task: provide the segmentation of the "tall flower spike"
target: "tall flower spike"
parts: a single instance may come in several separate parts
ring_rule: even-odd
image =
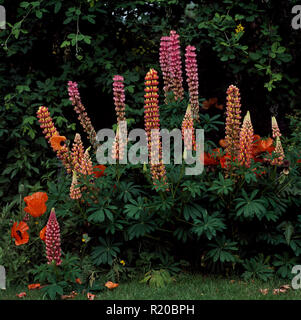
[[[37,117],[46,139],[51,146],[53,144],[51,143],[55,137],[60,136],[58,131],[55,126],[50,115],[50,113],[47,107],[43,106],[40,106],[37,112]],[[61,160],[67,171],[67,173],[71,173],[72,169],[72,161],[69,149],[65,144],[60,148],[56,150],[55,150],[58,158]]]
[[[184,145],[186,149],[187,150],[191,150],[191,147],[194,150],[196,150],[196,144],[194,128],[194,123],[191,110],[191,106],[189,104],[182,122],[182,137],[184,141]],[[185,132],[186,130],[186,134]]]
[[[91,147],[90,147],[85,151],[81,164],[81,173],[84,175],[92,175],[93,173],[93,166],[89,153],[89,151]]]
[[[243,121],[242,127],[240,133],[240,144],[239,155],[238,159],[241,165],[245,165],[246,167],[250,167],[252,155],[253,155],[253,140],[254,133],[249,111],[248,111]]]
[[[180,46],[179,35],[174,30],[170,31],[170,44],[169,48],[170,62],[170,73],[172,80],[172,88],[174,95],[176,101],[180,101],[182,100],[184,95],[184,91],[182,83],[183,82],[182,73],[182,67],[180,50]]]
[[[60,233],[60,229],[56,216],[54,208],[52,208],[46,227],[45,239],[46,247],[46,256],[48,261],[47,263],[49,264],[53,262],[51,261],[55,261],[56,265],[60,265],[62,261],[61,258],[61,244]]]
[[[76,187],[78,184],[77,178],[77,174],[75,170],[73,171],[72,182],[70,188],[70,194],[69,194],[71,199],[76,200],[81,198],[82,196],[81,192],[80,187]]]
[[[276,136],[276,142],[275,151],[273,151],[273,153],[275,156],[275,157],[271,162],[272,165],[282,165],[284,160],[285,156],[281,142],[280,137],[278,136]]]
[[[75,111],[78,115],[78,120],[79,120],[91,143],[96,150],[97,146],[96,139],[96,134],[95,130],[87,113],[81,101],[80,95],[78,89],[78,84],[75,82],[69,81],[68,84],[68,93],[70,98],[69,99],[71,102],[73,106]]]
[[[169,91],[170,93],[172,86],[172,81],[170,71],[170,57],[169,53],[170,43],[170,37],[166,36],[162,36],[160,41],[159,58],[160,67],[162,72],[163,77],[164,85],[163,89],[165,97],[165,101],[166,105],[169,101],[168,100]]]
[[[241,106],[240,101],[240,95],[239,90],[235,85],[230,85],[227,91],[227,101],[226,116],[225,139],[226,146],[225,148],[226,154],[230,155],[232,159],[236,157],[239,149],[240,135]]]
[[[117,129],[113,147],[113,152],[112,156],[114,159],[121,160],[124,158],[124,151],[125,147],[123,139],[119,140],[119,130],[122,122],[126,121],[125,112],[125,100],[124,85],[123,83],[124,79],[123,77],[119,75],[115,75],[113,78],[113,91],[115,108],[117,119]]]
[[[154,185],[156,186],[156,180],[162,181],[166,186],[166,192],[168,189],[166,179],[166,172],[165,167],[162,160],[162,149],[159,131],[160,129],[159,110],[158,97],[158,75],[156,70],[150,69],[145,78],[145,86],[144,105],[145,105],[144,109],[145,130],[147,134],[149,155],[151,172]]]
[[[197,49],[193,46],[188,46],[186,47],[185,62],[185,66],[188,86],[189,92],[190,102],[192,111],[192,115],[194,119],[199,119],[199,101],[198,88],[199,84],[198,79],[198,72],[196,56],[195,50]]]
[[[73,167],[76,172],[81,173],[81,165],[84,158],[84,149],[80,134],[78,133],[76,133],[74,140],[74,142],[72,148],[72,155]]]
[[[273,138],[280,137],[281,137],[280,128],[279,130],[278,124],[275,117],[273,115],[272,120],[272,134]]]

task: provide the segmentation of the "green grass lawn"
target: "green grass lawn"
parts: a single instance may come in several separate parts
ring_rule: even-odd
[[[233,278],[229,279],[210,276],[181,274],[176,277],[174,282],[162,288],[153,288],[136,280],[129,282],[121,282],[118,287],[113,290],[106,289],[98,294],[97,293],[95,300],[187,300],[301,300],[301,290],[290,289],[284,293],[280,293],[276,295],[273,294],[273,289],[279,288],[282,285],[290,283],[276,279],[265,283],[261,281],[257,280],[245,282],[237,278]],[[39,300],[43,299],[43,295],[40,290],[28,290],[27,287],[18,287],[0,291],[0,300]],[[17,298],[15,294],[23,291],[27,292],[27,296],[22,298]],[[86,294],[79,294],[74,299],[81,300],[87,300]],[[259,291],[266,288],[269,289],[268,294],[264,295]]]

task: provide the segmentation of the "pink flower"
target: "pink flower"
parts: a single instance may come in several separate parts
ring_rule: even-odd
[[[56,265],[60,265],[62,261],[61,258],[61,251],[60,232],[60,228],[56,218],[56,216],[54,208],[52,208],[46,227],[45,239],[46,247],[46,256],[49,264],[53,262],[51,261],[55,261]]]
[[[81,172],[81,165],[84,158],[84,147],[82,142],[81,137],[79,133],[76,133],[73,144],[72,149],[72,158],[74,170],[79,173]]]
[[[181,101],[183,98],[184,94],[184,90],[182,84],[183,80],[182,75],[182,67],[180,50],[180,46],[179,35],[175,32],[177,31],[172,30],[171,32],[170,30],[170,38],[169,53],[170,59],[169,70],[172,81],[172,88],[174,95],[176,101]]]
[[[199,110],[198,89],[199,84],[198,79],[198,71],[197,66],[196,55],[195,50],[197,49],[193,46],[187,46],[186,49],[186,55],[185,53],[186,61],[186,71],[188,87],[189,91],[190,101],[192,111],[192,115],[194,119],[198,119],[199,117]]]
[[[194,128],[194,123],[191,111],[191,107],[190,104],[187,108],[186,113],[182,122],[182,137],[184,141],[184,145],[187,151],[188,150],[192,150],[190,149],[196,150],[196,144]],[[186,130],[186,134],[185,132]]]
[[[167,99],[168,95],[171,90],[172,86],[172,82],[170,70],[170,58],[169,54],[170,42],[170,37],[166,36],[162,36],[160,41],[159,58],[160,67],[162,72],[164,84],[163,91],[164,89],[165,101],[166,105],[168,103]]]
[[[70,193],[69,195],[71,199],[76,200],[81,198],[82,196],[81,192],[80,187],[76,187],[78,184],[76,171],[73,171],[72,182],[70,188]]]

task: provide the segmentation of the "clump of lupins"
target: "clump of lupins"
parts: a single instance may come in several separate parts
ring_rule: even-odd
[[[123,159],[125,155],[124,156],[125,145],[123,145],[127,142],[122,140],[124,139],[119,139],[119,132],[120,128],[125,121],[126,121],[125,112],[125,100],[124,85],[123,83],[124,79],[123,77],[119,75],[115,75],[113,78],[113,91],[115,108],[117,119],[117,127],[116,134],[113,145],[112,152],[113,152],[112,157],[117,160],[121,160]]]
[[[198,79],[198,72],[196,56],[195,50],[197,49],[193,46],[191,46],[190,45],[186,47],[185,60],[185,66],[188,86],[192,115],[194,119],[198,120],[199,116],[199,103],[198,88],[199,84]]]
[[[191,107],[192,106],[188,105],[185,115],[182,122],[182,137],[184,141],[184,145],[187,151],[188,150],[192,150],[190,149],[196,150],[196,144],[194,126],[194,121],[192,115]]]
[[[242,127],[240,131],[240,132],[239,154],[238,159],[241,165],[245,165],[246,167],[250,167],[251,161],[253,154],[253,137],[254,133],[249,111],[248,111],[243,121]]]
[[[62,261],[61,258],[61,248],[60,229],[56,216],[54,208],[52,208],[46,227],[45,239],[46,247],[46,255],[48,262],[46,263],[50,264],[54,261],[56,265],[60,265]]]
[[[50,113],[47,107],[43,106],[40,106],[37,112],[37,117],[46,139],[50,145],[51,143],[51,138],[56,137],[54,136],[59,136],[59,133],[54,124],[50,115]],[[62,162],[67,171],[67,173],[71,173],[72,171],[72,161],[68,147],[64,144],[60,149],[56,151],[57,155],[57,156]]]
[[[145,81],[144,110],[145,130],[147,135],[148,143],[148,149],[150,164],[151,172],[154,185],[156,185],[156,180],[162,181],[166,186],[166,190],[168,190],[166,178],[166,173],[165,166],[162,160],[162,149],[159,130],[160,130],[159,110],[158,93],[158,75],[156,70],[152,69],[146,74]]]
[[[184,95],[182,72],[182,66],[180,50],[180,46],[179,35],[175,32],[177,31],[172,30],[171,32],[170,30],[170,40],[169,51],[170,59],[169,70],[172,81],[172,90],[174,94],[174,97],[176,101],[180,101],[183,99]]]
[[[69,99],[74,107],[75,112],[78,114],[78,120],[79,120],[91,143],[94,146],[95,150],[97,146],[96,141],[96,134],[95,130],[87,113],[83,104],[82,103],[78,89],[78,86],[76,82],[69,81],[68,83],[68,87]]]
[[[241,112],[240,95],[239,90],[235,85],[230,85],[227,91],[227,100],[226,115],[225,138],[226,147],[225,148],[226,154],[228,154],[232,159],[236,157],[238,153],[239,149],[240,134]]]

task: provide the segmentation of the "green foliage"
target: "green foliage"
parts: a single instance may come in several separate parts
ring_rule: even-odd
[[[160,288],[165,286],[172,282],[172,279],[168,271],[163,269],[159,269],[161,270],[151,270],[147,272],[144,276],[144,278],[139,282],[141,283],[145,283],[149,284],[150,287]]]
[[[244,280],[248,280],[257,278],[261,280],[266,281],[272,277],[274,272],[267,262],[268,258],[264,259],[263,255],[258,255],[260,256],[256,257],[246,260],[244,264],[243,262],[243,267],[244,267],[246,271],[244,272],[242,276],[243,276]]]

